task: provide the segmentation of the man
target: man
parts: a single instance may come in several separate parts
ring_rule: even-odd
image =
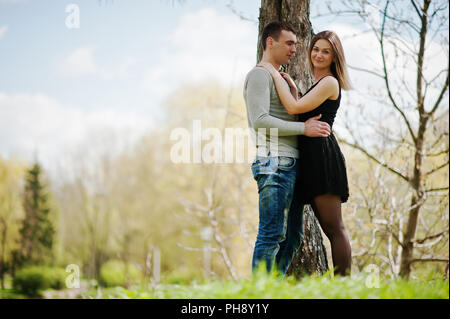
[[[332,131],[327,123],[318,121],[320,115],[305,122],[297,122],[295,115],[289,114],[283,106],[279,98],[271,74],[263,67],[254,67],[247,75],[244,87],[244,98],[246,103],[248,122],[251,132],[256,134],[257,155],[251,169],[258,186],[259,200],[259,227],[252,260],[252,271],[255,272],[261,262],[265,262],[267,272],[273,270],[274,265],[284,276],[296,251],[300,245],[303,235],[303,206],[295,189],[295,183],[298,165],[299,152],[297,143],[298,135],[305,135],[309,137],[327,137]],[[277,22],[271,22],[263,29],[261,41],[264,50],[262,61],[270,63],[278,70],[281,65],[288,64],[292,56],[296,51],[297,40],[293,29],[287,25]],[[272,135],[274,129],[278,132],[276,136]]]

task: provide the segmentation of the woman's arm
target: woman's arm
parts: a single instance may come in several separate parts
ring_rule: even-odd
[[[281,76],[286,80],[290,88],[290,91],[292,95],[297,102],[298,99],[298,89],[296,85],[292,79],[287,73],[281,72],[280,71]]]
[[[308,112],[316,108],[329,98],[334,95],[338,86],[337,80],[333,77],[328,77],[316,85],[313,89],[298,100],[294,98],[288,88],[284,84],[283,76],[269,63],[263,62],[258,65],[265,67],[271,73],[279,96],[282,103],[289,114],[299,114]]]

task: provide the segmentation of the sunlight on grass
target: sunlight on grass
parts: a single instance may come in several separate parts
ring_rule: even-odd
[[[119,287],[103,290],[100,297],[97,292],[89,292],[81,297],[86,298],[139,298],[162,299],[350,299],[449,299],[449,282],[441,279],[437,279],[429,281],[409,280],[379,280],[379,288],[373,287],[373,279],[366,275],[347,277],[333,277],[328,273],[322,276],[314,276],[306,277],[299,281],[292,277],[281,278],[280,274],[274,273],[269,274],[260,271],[249,278],[243,279],[238,282],[223,280],[211,280],[203,283],[193,282],[187,285],[172,285],[162,284],[145,287],[136,286],[129,289]]]

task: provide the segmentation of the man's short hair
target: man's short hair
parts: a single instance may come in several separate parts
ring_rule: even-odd
[[[282,30],[289,31],[295,34],[295,32],[293,28],[289,25],[285,23],[282,23],[278,21],[274,21],[269,23],[263,28],[261,39],[261,44],[264,52],[265,49],[266,51],[266,41],[268,37],[271,37],[277,41],[282,31]]]

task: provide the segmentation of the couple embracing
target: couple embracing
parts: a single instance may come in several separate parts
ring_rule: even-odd
[[[290,26],[277,22],[270,22],[262,31],[261,44],[264,50],[262,61],[247,74],[244,86],[244,97],[246,104],[249,128],[257,134],[259,129],[277,129],[277,138],[271,141],[271,136],[264,136],[264,143],[256,142],[257,152],[251,167],[253,175],[257,183],[259,196],[259,226],[252,259],[252,271],[256,270],[261,262],[265,263],[267,271],[274,270],[275,266],[284,276],[303,238],[303,205],[310,204],[324,232],[330,241],[331,245],[333,265],[336,274],[343,276],[350,274],[351,264],[351,248],[341,215],[341,204],[347,201],[349,194],[345,162],[335,137],[331,131],[333,122],[340,104],[341,89],[347,90],[351,88],[342,45],[337,35],[330,31],[324,31],[314,35],[309,48],[308,57],[314,83],[299,99],[297,86],[288,74],[278,71],[281,65],[288,64],[296,49],[297,39],[294,31]]]

